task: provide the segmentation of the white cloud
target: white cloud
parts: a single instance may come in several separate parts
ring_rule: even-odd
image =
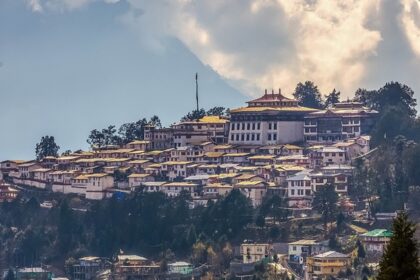
[[[102,1],[109,4],[115,4],[121,0],[26,0],[28,4],[32,11],[37,12],[43,12],[45,9],[56,12],[69,11],[81,8],[93,2]]]
[[[35,12],[43,12],[43,8],[40,2],[40,0],[27,0],[27,4],[32,11]]]
[[[352,91],[364,74],[366,60],[375,55],[375,51],[381,39],[380,31],[369,29],[365,24],[369,14],[377,9],[378,0],[331,1],[327,0],[310,1],[270,0],[231,0],[193,1],[183,0],[161,1],[128,0],[133,11],[141,11],[138,16],[131,18],[131,25],[138,27],[142,32],[171,35],[179,39],[203,61],[241,90],[250,95],[259,95],[257,89],[282,87],[289,94],[299,81],[314,80],[325,93],[336,87],[345,92]]]
[[[249,95],[259,95],[264,88],[283,88],[283,92],[290,94],[298,82],[312,79],[325,94],[335,88],[341,90],[344,96],[351,96],[366,78],[382,81],[383,77],[377,77],[372,69],[373,62],[389,58],[389,54],[379,54],[384,38],[384,26],[389,29],[385,23],[395,20],[401,23],[401,31],[413,53],[420,57],[420,2],[416,0],[398,0],[403,8],[401,13],[395,12],[392,19],[381,18],[386,1],[378,0],[231,0],[126,0],[130,7],[128,12],[121,17],[123,22],[138,31],[143,43],[157,52],[165,51],[165,37],[175,37],[188,47],[202,62],[210,66],[234,86]],[[95,1],[114,3],[119,0],[28,0],[33,4],[37,3],[42,11],[42,3],[50,7],[55,5],[69,10],[76,9]],[[410,63],[420,64],[418,60]]]

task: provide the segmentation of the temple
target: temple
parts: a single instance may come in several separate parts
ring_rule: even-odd
[[[248,106],[231,110],[231,119],[229,137],[229,144],[254,145],[268,145],[304,142],[304,117],[308,114],[317,111],[316,109],[299,106],[298,101],[284,96],[279,88],[278,93],[267,93],[267,89],[263,96],[254,100],[248,101]]]

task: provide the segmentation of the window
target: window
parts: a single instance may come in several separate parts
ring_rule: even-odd
[[[268,141],[271,141],[271,134],[269,132],[268,134],[267,138],[268,136]]]
[[[237,130],[241,129],[240,128],[240,123],[237,123]]]
[[[239,141],[239,134],[236,134],[236,141]]]
[[[252,123],[252,130],[255,130],[255,123]]]
[[[234,134],[231,134],[231,139],[233,142],[234,138]]]
[[[258,121],[257,126],[258,131],[260,128],[260,123]]]
[[[241,134],[241,141],[244,141],[244,134]]]
[[[242,130],[245,130],[245,123],[242,123]]]
[[[250,130],[250,123],[247,123],[247,130]]]
[[[251,134],[251,140],[254,141],[255,139],[255,134]]]
[[[291,195],[294,196],[295,194],[295,190],[291,190]]]
[[[235,130],[235,126],[232,122],[231,129],[234,130]]]
[[[246,136],[246,140],[249,141],[250,137],[250,135],[248,133]]]
[[[273,129],[276,130],[277,130],[277,123],[273,123]]]
[[[273,135],[273,140],[277,140],[277,134],[275,132]]]
[[[268,125],[268,129],[271,130],[272,128],[272,126],[270,122]]]

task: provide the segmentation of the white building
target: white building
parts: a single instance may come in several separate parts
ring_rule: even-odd
[[[265,93],[262,97],[248,102],[248,106],[241,108],[231,110],[231,119],[229,135],[229,144],[254,145],[269,145],[290,143],[303,141],[304,137],[303,133],[304,117],[306,114],[317,111],[314,109],[299,106],[297,100],[291,99],[283,96],[279,90],[278,94],[273,93],[271,94]]]

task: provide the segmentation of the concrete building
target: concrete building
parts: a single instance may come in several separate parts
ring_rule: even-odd
[[[318,111],[305,115],[304,133],[305,141],[315,143],[324,143],[322,142],[332,143],[350,138],[354,138],[363,135],[369,134],[375,123],[375,119],[379,112],[370,109],[357,102],[341,102],[333,105],[333,107],[325,110]]]
[[[284,96],[280,92],[275,95],[274,91],[270,94],[266,92],[262,97],[247,102],[249,106],[231,110],[231,119],[229,135],[229,144],[254,145],[270,145],[300,142],[304,140],[303,129],[305,115],[317,111],[315,109],[298,106],[298,101]]]
[[[337,276],[341,271],[345,271],[351,264],[351,259],[348,255],[333,251],[327,251],[329,252],[322,253],[314,256],[307,259],[307,272],[309,277],[305,279],[324,279],[331,276]]]
[[[229,129],[229,120],[222,118],[218,116],[205,116],[202,118],[197,120],[189,121],[183,121],[173,125],[171,127],[173,130],[174,147],[178,147],[185,146],[189,145],[200,144],[204,142],[210,141],[217,144],[222,144],[227,142],[227,138]]]
[[[321,243],[316,241],[317,240],[301,240],[293,242],[292,242],[288,244],[288,249],[289,261],[295,263],[299,263],[301,264],[306,263],[306,258],[320,253],[323,251],[324,247]]]
[[[246,242],[240,245],[240,252],[242,257],[243,263],[253,263],[261,260],[264,258],[269,256],[272,248],[270,244],[264,243],[250,243]]]
[[[174,146],[173,137],[173,129],[171,128],[157,128],[156,126],[152,125],[146,125],[144,129],[144,140],[149,141],[150,143],[150,148],[154,150],[163,150],[171,148]]]
[[[388,230],[384,229],[376,229],[371,231],[370,231],[363,234],[359,237],[363,244],[367,253],[370,254],[377,254],[382,255],[387,244],[389,243],[393,233]]]

